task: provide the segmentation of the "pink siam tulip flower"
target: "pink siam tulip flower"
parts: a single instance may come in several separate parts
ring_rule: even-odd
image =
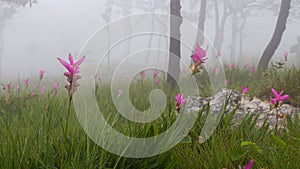
[[[208,45],[206,49],[207,50],[202,49],[199,45],[200,44],[196,44],[196,47],[194,48],[194,52],[191,57],[192,57],[193,61],[193,63],[190,67],[190,70],[191,74],[194,74],[199,72],[202,68],[202,64],[206,62],[204,61],[207,60],[206,55],[208,49]]]
[[[218,59],[222,54],[220,51],[218,51],[216,55]]]
[[[39,74],[40,78],[39,76],[40,80],[43,79],[45,72],[44,70],[40,70]]]
[[[61,58],[57,58],[62,65],[69,71],[64,73],[64,75],[67,77],[68,83],[65,87],[66,87],[69,93],[70,99],[71,99],[73,94],[76,90],[76,88],[80,85],[77,82],[77,80],[81,78],[78,74],[80,73],[79,68],[80,64],[84,61],[85,57],[85,56],[79,59],[78,61],[74,62],[73,56],[70,53],[69,56],[69,63],[68,63],[62,59]]]
[[[228,64],[229,71],[230,70],[234,69],[233,68],[233,64]]]
[[[156,78],[155,81],[156,84],[159,84],[160,83],[160,79],[158,78]]]
[[[282,105],[283,101],[287,100],[291,97],[288,95],[283,95],[284,90],[283,92],[282,90],[279,94],[275,89],[272,88],[272,92],[274,96],[274,97],[273,99],[271,95],[270,98],[270,105],[275,108],[280,107]]]
[[[184,99],[182,94],[178,93],[180,94],[177,94],[175,98],[176,98],[176,110],[179,112],[181,108],[187,101],[187,99]]]
[[[24,82],[26,86],[27,89],[29,85],[29,83],[30,80],[29,79],[24,79]]]
[[[123,94],[123,90],[118,90],[117,94],[118,92],[118,97],[122,95]]]
[[[18,91],[20,90],[20,86],[18,84],[16,87],[17,92]]]
[[[284,60],[280,59],[279,63],[283,65],[284,64]]]
[[[248,164],[243,168],[246,169],[251,169],[252,166],[254,162],[254,160],[250,160]]]
[[[5,89],[7,92],[11,92],[10,91],[12,87],[12,83],[11,82],[7,84],[6,83]]]
[[[229,79],[225,80],[226,85],[230,84],[229,83],[229,80],[227,80]]]
[[[46,87],[45,86],[41,86],[40,90],[40,94],[44,94],[45,93]]]
[[[159,72],[158,70],[154,70],[153,73],[154,80],[157,76],[158,76]]]
[[[283,55],[285,60],[286,61],[287,61],[288,55],[289,54],[286,50]]]
[[[58,82],[54,82],[53,86],[54,86],[55,91],[58,91],[59,85],[59,83]]]
[[[218,75],[220,72],[220,70],[217,66],[215,69],[215,75]]]
[[[126,81],[129,80],[130,76],[129,75],[125,75],[124,78]]]
[[[272,106],[276,104],[276,99],[274,97],[273,99],[271,95],[270,97],[270,105]]]
[[[245,63],[243,67],[245,68],[243,69],[247,69],[249,65],[248,63]]]
[[[99,76],[98,79],[100,81],[102,81],[102,76]]]
[[[146,71],[141,71],[140,73],[141,79],[144,79],[146,75],[145,72]]]
[[[244,86],[242,86],[242,92],[244,95],[247,94],[250,89]]]
[[[255,69],[252,65],[250,68],[249,66],[249,73],[250,75],[254,73]]]

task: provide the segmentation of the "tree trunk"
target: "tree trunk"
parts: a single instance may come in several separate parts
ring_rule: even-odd
[[[237,35],[238,27],[237,29],[238,25],[238,19],[236,11],[233,12],[232,21],[232,30],[231,45],[231,55],[230,62],[232,63],[236,63],[236,52],[237,48],[236,50],[237,42]],[[234,8],[233,10],[235,10]]]
[[[289,11],[291,6],[291,0],[282,0],[281,2],[281,6],[277,22],[274,33],[271,40],[263,53],[258,66],[259,68],[266,69],[268,66],[271,59],[279,45],[286,27],[287,20],[289,15]]]
[[[0,80],[2,77],[2,55],[3,49],[3,45],[1,37],[0,38]],[[1,32],[0,31],[0,33],[1,33]],[[1,36],[1,35],[0,34],[0,36]]]
[[[206,8],[207,0],[201,0],[200,12],[199,13],[198,28],[197,32],[196,41],[195,43],[199,43],[199,45],[203,45],[204,41],[205,40],[203,35],[204,33],[205,24],[206,14]]]
[[[110,50],[111,44],[111,35],[109,25],[107,25],[107,29],[108,39],[108,46],[107,61],[107,70],[110,70],[110,66],[111,64],[110,60],[111,54]]]
[[[161,19],[163,18],[160,18],[155,15],[154,14],[156,21],[157,21],[161,24],[159,25],[162,26],[162,30],[163,34],[166,34],[168,30],[167,20],[165,17],[162,21]],[[168,43],[168,39],[167,38],[163,38],[165,39],[165,43],[164,43],[167,47]],[[159,46],[161,49],[161,41],[162,37],[159,37]],[[159,50],[159,55],[160,57],[161,50]],[[160,61],[163,62],[167,62],[167,60],[162,60],[164,61]],[[158,62],[159,64],[159,60],[158,58]]]
[[[241,58],[243,54],[243,42],[245,34],[244,36],[243,31],[243,30],[246,24],[246,20],[247,20],[243,13],[241,12],[242,23],[240,27],[239,28],[239,32],[238,30],[239,34],[240,41],[239,48],[239,58]]]
[[[228,13],[226,11],[228,7],[227,4],[229,2],[222,2],[224,3],[223,10],[223,15],[221,21],[221,23],[219,23],[220,21],[220,17],[218,4],[219,4],[217,0],[214,1],[216,18],[215,21],[215,31],[216,31],[215,35],[214,46],[217,51],[221,51],[223,40],[224,42],[224,31],[226,22],[228,17]]]
[[[171,88],[175,87],[177,83],[175,82],[179,80],[180,68],[180,60],[181,56],[180,41],[181,34],[180,33],[180,27],[182,23],[182,19],[180,9],[181,11],[181,7],[180,0],[171,0],[170,5],[170,11],[171,15],[170,24],[170,38],[169,55],[169,59],[168,72],[167,81]]]
[[[151,33],[149,39],[148,44],[147,59],[145,61],[145,65],[146,65],[150,62],[148,61],[152,61],[150,60],[151,54],[151,50],[153,38],[154,35],[151,35]],[[153,32],[154,28],[154,19],[155,19],[152,13],[151,24],[151,32]]]

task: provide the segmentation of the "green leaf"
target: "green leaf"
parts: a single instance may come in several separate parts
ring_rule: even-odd
[[[180,143],[183,144],[187,144],[192,142],[192,140],[190,136],[186,136],[186,137],[182,139]]]
[[[254,146],[256,151],[260,154],[263,154],[263,152],[261,148],[258,146],[256,145]]]
[[[272,138],[276,146],[283,147],[287,146],[286,145],[286,144],[283,140],[278,137],[274,135],[272,135]]]
[[[243,157],[247,154],[247,151],[243,151],[242,149],[236,149],[232,151],[230,157],[232,161],[235,161]]]
[[[242,143],[241,141],[241,146],[255,145],[256,144],[249,141],[243,141]]]

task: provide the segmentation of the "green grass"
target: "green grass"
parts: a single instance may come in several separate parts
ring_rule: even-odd
[[[233,127],[232,122],[233,112],[229,115],[225,115],[211,137],[203,144],[198,143],[198,137],[209,111],[208,106],[199,112],[199,116],[189,134],[191,141],[182,143],[165,153],[150,158],[134,159],[117,156],[104,150],[89,139],[78,122],[74,109],[71,108],[68,130],[66,134],[63,133],[67,119],[67,110],[68,100],[67,91],[62,90],[54,97],[45,94],[31,97],[29,91],[23,90],[19,93],[9,94],[2,90],[0,102],[0,168],[132,168],[238,168],[238,165],[245,166],[252,158],[255,162],[253,168],[300,168],[300,124],[299,117],[293,118],[287,116],[286,130],[268,130],[268,123],[259,129],[255,127],[257,117],[247,116],[239,126]],[[96,96],[101,110],[107,119],[118,131],[130,136],[149,137],[165,131],[176,119],[175,100],[176,90],[171,92],[163,81],[160,85],[155,85],[150,78],[141,86],[138,80],[132,83],[130,87],[130,98],[133,105],[140,110],[146,110],[149,106],[148,95],[151,90],[155,88],[163,89],[169,96],[167,100],[168,105],[162,116],[152,123],[143,125],[131,122],[118,114],[112,100],[109,85],[102,82],[97,83]],[[230,77],[229,88],[240,90],[243,85],[250,87],[250,95],[267,100],[271,94],[272,86],[292,96],[288,103],[298,107],[300,102],[300,71],[294,68],[280,70],[271,69],[266,72],[256,72],[250,77],[247,70],[235,68],[232,72],[226,69],[226,77]],[[207,74],[203,73],[197,76],[200,88],[200,95],[205,96],[210,94]]]

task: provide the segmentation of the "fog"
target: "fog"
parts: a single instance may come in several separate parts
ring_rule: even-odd
[[[39,0],[37,4],[33,4],[31,8],[28,6],[23,7],[21,6],[15,7],[16,11],[10,19],[1,18],[0,27],[0,43],[2,50],[0,50],[1,62],[1,80],[8,78],[35,76],[41,69],[46,70],[47,76],[58,76],[65,70],[58,62],[56,58],[60,57],[67,59],[68,53],[73,53],[76,57],[87,41],[93,34],[104,26],[106,22],[102,17],[106,9],[106,1],[90,0]],[[228,18],[225,28],[224,37],[224,42],[221,49],[221,58],[224,63],[233,62],[242,64],[245,63],[253,63],[257,64],[264,50],[272,37],[277,20],[278,14],[268,11],[257,11],[257,16],[248,17],[243,31],[244,39],[242,57],[238,53],[234,61],[229,61],[232,32],[231,26],[232,18]],[[289,16],[288,22],[286,31],[285,31],[281,42],[272,60],[280,60],[285,51],[290,51],[290,47],[296,44],[300,26],[299,18]],[[149,9],[138,9],[134,7],[129,9],[121,7],[133,1],[117,1],[112,6],[112,15],[110,19],[112,21],[116,20],[127,15],[132,15],[144,12],[161,12],[169,15],[169,2],[166,2],[166,7]],[[213,43],[215,35],[215,22],[214,11],[208,11],[213,16],[207,16],[205,24],[205,33],[207,40]],[[182,1],[182,10],[194,16],[198,17],[199,7],[191,9],[188,1]],[[129,48],[134,48],[134,44],[143,43],[147,43],[151,35],[137,38]],[[182,36],[191,37],[190,41],[195,41],[196,34],[189,33],[183,27],[181,30]],[[299,58],[294,54],[289,54],[289,64],[299,64]],[[197,20],[188,15],[183,15],[183,19],[187,20],[197,27]],[[128,47],[124,43],[125,47],[113,54],[117,57],[124,57],[124,52]],[[188,62],[191,54],[182,50],[182,58]],[[113,31],[123,31],[125,26]],[[5,12],[1,6],[1,14]],[[154,37],[153,42],[158,42]],[[112,60],[112,65],[117,64]],[[213,10],[213,8],[207,8],[207,10]],[[161,44],[168,48],[167,44]],[[138,62],[143,64],[143,61]]]

